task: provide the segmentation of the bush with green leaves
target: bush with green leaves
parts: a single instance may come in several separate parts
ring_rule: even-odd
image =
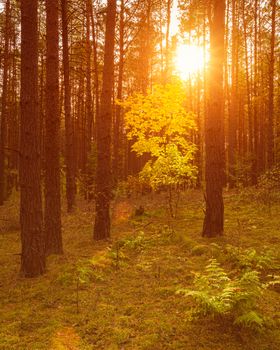
[[[261,329],[265,324],[266,320],[264,316],[257,311],[257,304],[263,294],[266,285],[262,284],[259,278],[259,272],[254,270],[246,271],[239,276],[231,278],[215,259],[211,259],[205,269],[204,273],[195,273],[194,282],[194,289],[186,288],[179,289],[176,293],[181,294],[187,297],[191,297],[195,302],[196,306],[191,313],[191,317],[209,316],[213,318],[222,317],[228,317],[232,318],[234,324],[254,329]]]

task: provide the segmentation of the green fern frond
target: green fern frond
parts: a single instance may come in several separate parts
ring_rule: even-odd
[[[244,326],[253,329],[259,329],[263,328],[265,320],[256,312],[254,311],[250,311],[240,316],[235,319],[234,324],[237,325]]]

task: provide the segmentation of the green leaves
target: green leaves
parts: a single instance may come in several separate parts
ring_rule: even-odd
[[[252,270],[244,272],[241,276],[234,278],[230,278],[229,276],[215,259],[211,259],[205,269],[204,273],[195,273],[194,282],[194,289],[181,289],[176,292],[187,297],[192,297],[196,304],[195,315],[208,315],[213,318],[220,316],[232,316],[235,324],[255,329],[263,327],[264,323],[264,318],[256,312],[255,308],[260,297],[265,287],[261,282],[259,278],[259,272]]]

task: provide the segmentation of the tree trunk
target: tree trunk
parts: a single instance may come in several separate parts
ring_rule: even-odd
[[[118,81],[117,94],[117,98],[120,102],[122,98],[123,83],[124,61],[124,9],[125,11],[124,4],[124,0],[121,0],[120,18],[119,41],[119,56],[120,54],[119,61]],[[121,105],[116,105],[116,111],[114,131],[114,162],[113,160],[114,178],[116,184],[119,179],[120,171],[120,156],[121,140],[120,136],[121,130]]]
[[[57,0],[46,0],[46,28],[47,32],[46,37],[47,46],[46,63],[46,133],[45,156],[46,160],[45,179],[45,224],[46,246],[46,251],[47,255],[52,254],[62,254],[61,213],[60,184],[60,145],[60,127],[59,104],[59,70],[58,23],[59,9]]]
[[[38,3],[34,0],[22,0],[21,3],[21,101],[21,128],[20,151],[20,185],[21,189],[20,210],[21,236],[22,245],[21,264],[21,272],[26,277],[34,277],[45,273],[45,260],[44,239],[42,227],[42,208],[40,178],[41,173],[40,168],[40,145],[38,115],[38,26],[37,15]]]
[[[70,79],[69,56],[68,29],[68,20],[67,16],[68,12],[67,4],[68,4],[67,0],[61,0],[62,22],[62,33],[63,55],[63,64],[64,86],[64,100],[65,122],[65,152],[66,174],[66,187],[67,209],[68,213],[72,211],[75,205],[75,195],[76,189],[75,178],[74,155],[74,147],[73,122],[71,112],[71,96]]]
[[[254,156],[252,164],[252,182],[254,185],[257,184],[257,181],[259,173],[259,149],[260,151],[259,142],[259,125],[258,90],[258,65],[257,61],[258,57],[258,8],[259,4],[258,0],[255,0],[254,3],[254,75],[253,92],[254,96],[253,111],[253,131],[254,137],[253,148],[254,148],[253,152]]]
[[[252,114],[251,93],[250,83],[249,70],[248,50],[247,33],[247,25],[245,15],[245,0],[242,0],[242,16],[243,22],[244,40],[245,58],[246,80],[247,100],[247,104],[248,126],[248,146],[247,144],[248,153],[251,155],[253,148],[253,127]]]
[[[206,209],[202,235],[208,237],[218,236],[223,234],[224,215],[223,194],[222,196],[223,188],[224,167],[223,156],[224,148],[223,125],[224,121],[223,104],[223,75],[224,53],[224,27],[225,5],[225,0],[213,0],[211,5],[212,9],[212,22],[210,17],[210,44],[209,83],[208,109],[205,122],[205,140],[206,162],[205,172],[206,182]]]
[[[4,53],[3,76],[3,80],[1,108],[0,133],[0,205],[3,205],[6,196],[5,192],[5,152],[7,125],[7,108],[8,80],[9,58],[9,38],[10,32],[9,34],[10,24],[10,0],[7,0],[5,10],[5,34]]]
[[[166,57],[165,76],[165,83],[167,82],[169,77],[170,71],[170,55],[169,42],[171,17],[171,12],[173,0],[167,0],[167,12],[166,29],[166,39],[165,37],[166,42],[165,59]]]
[[[97,27],[95,23],[92,5],[92,3],[90,0],[89,4],[91,21],[92,29],[93,52],[94,75],[94,79],[95,97],[95,118],[93,121],[93,137],[95,141],[96,139],[96,120],[98,119],[99,113],[99,74],[98,63],[97,46],[98,38]]]
[[[228,182],[231,188],[233,187],[236,181],[237,150],[237,139],[238,117],[238,109],[237,86],[237,77],[238,55],[238,49],[237,45],[238,35],[237,30],[236,7],[236,0],[232,0],[232,34],[231,57],[231,96],[229,116],[228,135],[228,157],[229,167]]]
[[[267,165],[269,169],[273,166],[274,160],[274,77],[275,47],[275,30],[276,4],[276,0],[271,0],[272,13],[271,18],[271,34],[270,51],[269,74],[269,90],[268,113],[268,118],[267,139]]]
[[[105,239],[110,237],[110,210],[111,188],[111,138],[112,116],[112,97],[114,77],[114,51],[116,15],[116,0],[108,0],[106,26],[104,59],[103,76],[103,82],[101,98],[100,114],[97,120],[97,165],[96,188],[96,212],[94,228],[94,239],[97,240]]]

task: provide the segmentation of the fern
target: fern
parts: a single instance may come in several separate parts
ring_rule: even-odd
[[[260,271],[271,270],[276,270],[280,269],[279,260],[278,262],[273,250],[263,250],[260,254],[253,248],[246,249],[244,250],[240,248],[230,245],[226,245],[226,252],[228,256],[228,260],[234,264],[237,267],[243,270],[248,270],[248,269]]]
[[[250,311],[248,312],[243,314],[235,319],[234,323],[235,325],[239,325],[243,327],[245,326],[248,328],[254,329],[257,330],[261,328],[263,328],[265,321],[263,317],[256,312],[254,311]]]
[[[193,313],[196,316],[209,316],[213,318],[220,316],[232,316],[235,324],[251,328],[263,327],[263,318],[255,312],[256,305],[263,292],[265,286],[261,284],[258,271],[247,271],[240,276],[232,280],[215,259],[211,259],[205,269],[204,273],[195,273],[194,282],[194,289],[180,289],[176,292],[187,297],[191,297],[195,301],[196,307]]]

